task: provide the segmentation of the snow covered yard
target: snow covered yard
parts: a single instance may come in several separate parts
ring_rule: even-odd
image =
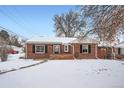
[[[39,62],[39,61],[35,61],[30,59],[19,59],[19,57],[23,57],[24,56],[24,53],[21,54],[11,54],[8,56],[8,60],[4,62],[0,62],[0,72],[4,72],[9,70],[12,70],[12,69],[19,69],[20,67],[24,67],[25,66],[31,65],[36,63]],[[41,61],[41,60],[40,61]]]
[[[13,72],[8,73],[1,75],[0,76],[0,87],[51,87],[61,87],[68,88],[72,87],[76,88],[91,87],[124,87],[124,61],[107,60],[93,59],[85,60],[85,59],[83,60],[50,60],[47,62],[43,64],[38,65],[33,67],[28,68]],[[25,64],[26,64],[29,62],[30,65],[30,61],[26,61]],[[9,64],[6,66],[10,65],[12,64]]]

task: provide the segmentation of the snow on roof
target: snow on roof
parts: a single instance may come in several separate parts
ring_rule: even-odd
[[[122,42],[114,46],[116,48],[124,48],[124,42]]]
[[[50,43],[59,44],[64,43],[62,44],[67,43],[97,43],[95,40],[87,38],[88,39],[80,39],[82,40],[75,38],[61,37],[37,37],[27,40],[26,44],[27,43],[44,43],[44,44],[48,43],[46,44]]]
[[[98,45],[98,47],[109,47],[112,46],[106,43],[101,43],[101,41]]]
[[[100,41],[98,45],[98,47],[111,47],[117,44],[118,42],[115,41],[110,43],[109,41]]]
[[[27,43],[54,43],[58,44],[59,42],[59,44],[64,43],[69,43],[77,38],[73,38],[61,37],[34,37],[34,38],[27,40],[26,44]]]
[[[88,38],[84,38],[82,39],[76,39],[71,42],[72,43],[98,43],[96,40]]]

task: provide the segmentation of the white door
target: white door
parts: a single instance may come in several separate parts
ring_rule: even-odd
[[[53,53],[55,54],[59,54],[60,52],[60,45],[53,45]]]

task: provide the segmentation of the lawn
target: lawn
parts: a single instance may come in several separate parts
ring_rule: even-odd
[[[110,60],[92,59],[86,60],[88,59],[83,59],[81,60],[49,60],[45,63],[31,67],[23,69],[16,71],[11,72],[0,75],[0,87],[29,87],[33,88],[34,87],[43,88],[43,87],[47,88],[47,87],[51,88],[55,87],[54,88],[60,87],[58,88],[75,88],[94,87],[124,87],[124,61]],[[33,64],[39,61],[30,60],[26,60],[15,58],[17,59],[11,58],[11,62],[7,61],[9,62],[0,63],[0,69],[4,68],[4,70],[9,68],[10,70],[10,67],[15,68],[22,66]],[[13,59],[13,63],[12,61]]]

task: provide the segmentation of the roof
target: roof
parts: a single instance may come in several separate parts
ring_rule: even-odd
[[[114,46],[116,48],[124,48],[124,42],[122,42]]]
[[[71,42],[72,43],[98,43],[96,40],[88,38],[84,38],[82,39],[76,39]]]
[[[71,43],[98,43],[95,41],[90,39],[86,39],[80,40],[76,38],[62,37],[35,37],[33,38],[32,38],[26,41],[26,43],[37,43],[50,44],[58,44]]]
[[[61,37],[35,37],[33,38],[32,38],[26,41],[28,42],[25,43],[53,43],[58,44],[65,43],[69,43],[77,38],[73,38]]]
[[[118,42],[115,41],[110,43],[109,41],[100,41],[98,45],[98,47],[112,47],[118,43]]]

